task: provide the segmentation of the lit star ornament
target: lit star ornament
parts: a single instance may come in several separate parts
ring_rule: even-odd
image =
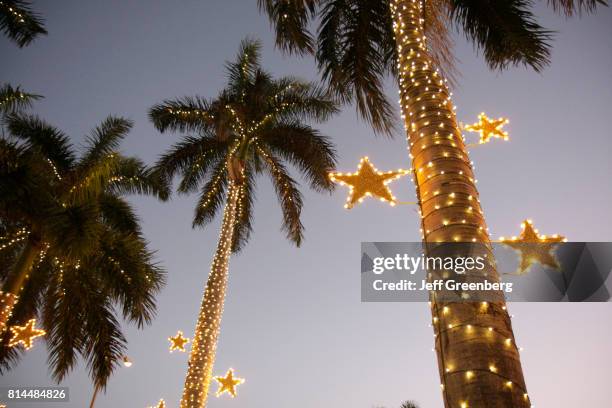
[[[219,397],[225,393],[230,394],[232,398],[237,396],[236,387],[246,381],[241,378],[234,377],[233,373],[235,372],[230,368],[224,377],[218,376],[213,378],[219,383],[219,387],[216,393],[216,396]]]
[[[331,180],[340,184],[350,186],[350,191],[345,208],[350,209],[358,202],[362,202],[365,196],[373,196],[379,198],[380,200],[389,202],[392,206],[396,204],[396,200],[387,186],[388,183],[405,175],[410,173],[408,170],[398,169],[397,171],[381,172],[376,169],[370,162],[368,157],[362,157],[356,173],[330,173],[329,176]]]
[[[502,130],[503,126],[509,123],[509,120],[505,118],[500,118],[496,120],[489,119],[483,111],[478,117],[479,121],[471,125],[466,125],[463,129],[473,132],[478,132],[480,136],[479,144],[483,144],[489,142],[491,138],[500,138],[506,141],[510,139],[507,132]]]
[[[567,242],[566,238],[557,234],[550,236],[540,235],[537,229],[534,228],[531,220],[525,220],[521,225],[522,231],[519,237],[513,237],[509,239],[500,236],[500,241],[506,245],[511,247],[520,252],[520,262],[518,274],[525,274],[532,264],[538,263],[542,265],[555,269],[559,269],[559,264],[553,252],[555,245],[561,242]]]
[[[168,339],[171,343],[169,348],[170,352],[175,351],[173,350],[178,350],[181,352],[185,352],[185,345],[190,341],[189,339],[184,337],[182,331],[178,331],[176,335],[173,337],[169,337]]]
[[[162,399],[160,399],[159,403],[154,407],[151,406],[147,408],[166,408],[165,401]]]
[[[10,328],[12,335],[9,341],[8,346],[13,347],[21,343],[25,348],[27,350],[31,348],[33,344],[33,340],[38,337],[45,335],[46,333],[43,329],[35,329],[36,319],[31,319],[23,326],[11,326]]]

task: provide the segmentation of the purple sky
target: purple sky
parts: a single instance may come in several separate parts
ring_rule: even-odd
[[[374,200],[349,211],[342,209],[347,191],[340,187],[332,196],[305,192],[306,241],[300,250],[291,246],[280,231],[281,214],[270,183],[263,178],[258,181],[255,232],[248,247],[232,260],[228,293],[215,373],[223,373],[231,366],[246,380],[236,399],[210,399],[210,408],[251,407],[397,407],[402,400],[415,399],[425,408],[442,406],[427,304],[367,304],[359,302],[360,241],[419,241],[418,216],[411,206],[388,207]],[[151,162],[179,137],[159,134],[146,119],[147,108],[165,98],[187,95],[214,96],[225,82],[223,62],[233,57],[242,38],[249,34],[264,41],[263,65],[277,75],[293,74],[312,79],[316,77],[312,61],[284,57],[275,50],[267,19],[257,13],[256,0],[35,1],[36,8],[46,17],[49,35],[23,50],[0,38],[0,79],[47,97],[34,108],[41,116],[71,134],[77,144],[89,129],[112,113],[132,118],[137,124],[124,144],[124,151]],[[569,20],[537,7],[542,23],[557,32],[551,65],[542,75],[520,68],[501,73],[491,73],[460,36],[456,49],[462,75],[454,100],[460,121],[472,123],[480,111],[510,117],[510,143],[497,141],[473,150],[482,202],[493,237],[516,235],[523,218],[532,218],[542,233],[560,233],[575,241],[612,241],[611,132],[612,92],[612,10],[604,9],[598,15]],[[158,298],[159,314],[153,325],[141,331],[128,327],[129,353],[135,365],[120,369],[111,380],[106,394],[99,397],[96,408],[145,407],[165,398],[171,408],[178,407],[188,354],[169,354],[167,337],[179,330],[192,333],[218,232],[219,221],[202,230],[190,230],[195,195],[164,204],[140,197],[133,200],[143,220],[145,233],[168,271],[168,284]],[[522,357],[528,389],[536,407],[609,407],[612,400],[609,385],[612,304],[525,304],[510,304],[518,344],[525,348]],[[403,135],[392,140],[375,138],[349,107],[322,128],[337,143],[342,171],[354,171],[360,157],[367,154],[380,170],[410,167]],[[0,379],[0,385],[50,385],[44,343],[39,341],[14,370]],[[64,383],[71,388],[71,403],[47,406],[84,407],[93,391],[82,365]],[[390,185],[401,201],[412,201],[415,191],[407,177]],[[396,87],[389,81],[389,94],[395,99]]]

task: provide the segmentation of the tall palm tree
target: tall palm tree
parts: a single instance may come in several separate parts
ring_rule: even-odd
[[[419,201],[424,244],[427,251],[442,250],[435,244],[447,242],[465,242],[490,243],[471,164],[456,118],[445,73],[454,73],[449,30],[456,25],[474,43],[492,69],[503,69],[510,65],[524,64],[540,71],[548,62],[551,34],[539,25],[530,10],[532,2],[525,0],[490,1],[433,0],[258,0],[260,8],[267,13],[275,29],[277,46],[290,53],[314,55],[322,75],[332,90],[346,102],[354,102],[357,110],[378,133],[392,134],[394,129],[392,105],[384,94],[383,79],[389,74],[398,80],[400,104]],[[519,356],[505,303],[500,295],[499,300],[485,305],[466,302],[446,303],[432,297],[431,310],[434,324],[439,370],[445,407],[531,407],[526,388]],[[549,4],[568,15],[593,10],[602,0],[548,0]],[[493,269],[488,271],[490,279],[498,279],[498,273]],[[317,23],[316,36],[310,31],[310,25]]]
[[[41,317],[49,349],[49,362],[56,380],[60,382],[76,363],[79,354],[85,359],[96,387],[104,388],[108,379],[125,354],[126,342],[114,309],[119,308],[124,318],[140,327],[150,322],[155,312],[155,296],[164,282],[164,272],[155,262],[141,231],[138,219],[124,196],[130,193],[150,194],[165,199],[168,195],[167,188],[137,159],[121,155],[116,148],[132,126],[126,119],[110,117],[95,129],[87,140],[85,152],[78,158],[63,133],[34,116],[11,113],[7,119],[7,136],[0,137],[0,267],[2,326],[20,324],[35,316]],[[9,330],[0,336],[0,372],[8,369],[19,357],[21,349],[6,346],[10,337]]]
[[[32,10],[30,1],[18,0],[0,0],[0,30],[11,40],[16,43],[20,48],[30,44],[36,38],[41,35],[48,34],[45,29],[43,20]]]
[[[150,117],[159,131],[195,132],[196,136],[186,136],[158,161],[157,168],[162,176],[170,179],[177,174],[182,175],[178,191],[184,193],[200,191],[193,222],[193,226],[201,226],[212,220],[223,204],[225,209],[217,248],[213,260],[196,326],[181,405],[182,408],[201,408],[205,406],[213,367],[228,276],[228,268],[231,252],[238,250],[246,244],[252,229],[252,205],[254,198],[255,175],[265,172],[270,176],[282,207],[283,227],[289,240],[299,245],[303,238],[303,228],[300,218],[302,199],[297,182],[290,176],[285,163],[294,164],[308,180],[311,188],[321,191],[333,189],[327,174],[335,165],[335,153],[327,138],[306,123],[324,121],[337,111],[336,105],[323,90],[314,84],[291,77],[275,79],[260,67],[260,44],[246,39],[241,45],[236,60],[227,64],[228,84],[214,100],[197,97],[168,100],[151,108]]]

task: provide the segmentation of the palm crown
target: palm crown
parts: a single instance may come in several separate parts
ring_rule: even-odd
[[[229,181],[239,186],[241,190],[238,203],[233,244],[233,250],[239,250],[248,239],[252,228],[252,206],[254,198],[254,176],[263,172],[270,174],[283,211],[283,227],[289,239],[299,245],[303,237],[303,227],[300,220],[302,198],[295,179],[290,176],[286,164],[295,165],[309,181],[311,187],[316,190],[330,190],[334,187],[327,176],[335,163],[334,150],[326,137],[305,123],[304,120],[323,121],[336,112],[337,108],[326,92],[316,85],[291,77],[276,79],[259,67],[259,42],[244,40],[235,61],[227,64],[229,81],[225,89],[214,99],[191,97],[165,101],[150,110],[150,117],[160,131],[170,130],[195,132],[197,136],[187,136],[159,159],[156,167],[159,174],[166,178],[181,174],[178,192],[185,193],[201,190],[195,213],[193,225],[202,225],[212,220],[223,204]]]
[[[49,359],[55,378],[59,381],[74,367],[79,353],[86,360],[93,380],[102,388],[124,354],[127,344],[114,311],[117,305],[122,311],[123,317],[140,326],[151,321],[155,311],[154,295],[160,290],[164,280],[164,272],[155,262],[141,231],[138,219],[123,195],[130,193],[152,194],[160,198],[167,198],[167,188],[152,177],[150,171],[139,160],[121,155],[116,150],[132,124],[125,119],[110,117],[94,130],[87,140],[85,153],[78,159],[62,132],[33,116],[11,113],[6,120],[8,136],[0,138],[0,267],[0,276],[7,292],[18,293],[21,286],[20,300],[13,311],[10,324],[22,323],[33,316],[41,316],[50,352]],[[5,370],[20,356],[17,348],[0,347],[0,365]],[[19,268],[28,252],[31,260],[30,264]],[[4,345],[9,336],[8,330],[2,337]]]
[[[397,49],[393,28],[393,22],[388,0],[258,0],[259,7],[268,15],[275,29],[277,46],[288,53],[313,54],[323,77],[334,92],[346,102],[355,103],[358,113],[370,123],[376,132],[391,134],[394,128],[393,106],[385,95],[383,86],[385,75],[397,75]],[[525,64],[539,71],[548,63],[550,51],[549,41],[552,33],[539,25],[531,11],[532,2],[524,0],[486,1],[444,0],[425,0],[423,9],[424,27],[431,58],[446,76],[452,80],[455,73],[450,32],[453,26],[459,28],[483,55],[489,66],[494,69],[502,69],[510,65]],[[548,0],[552,7],[568,15],[593,10],[599,4],[606,4],[605,0]],[[311,30],[312,22],[317,22],[316,37]]]

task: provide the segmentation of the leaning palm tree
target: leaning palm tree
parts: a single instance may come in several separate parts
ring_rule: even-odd
[[[289,174],[285,163],[294,164],[308,180],[314,190],[332,190],[332,185],[326,173],[335,165],[335,153],[327,138],[304,121],[324,121],[337,111],[336,105],[317,85],[291,77],[276,79],[260,68],[260,46],[258,42],[244,40],[235,61],[227,64],[228,84],[215,99],[205,99],[198,97],[164,101],[150,110],[150,118],[160,131],[172,130],[184,132],[194,132],[195,136],[187,136],[158,161],[157,168],[162,177],[170,178],[179,173],[182,178],[177,190],[181,193],[201,192],[196,208],[193,225],[200,226],[212,220],[223,205],[225,206],[219,239],[207,283],[195,331],[184,390],[180,407],[201,408],[205,406],[213,367],[228,276],[228,268],[231,252],[239,250],[247,241],[251,232],[252,206],[254,196],[255,176],[263,172],[270,174],[282,208],[284,229],[289,240],[299,245],[303,238],[303,228],[300,218],[302,199],[297,183]]]
[[[487,2],[450,0],[258,0],[259,5],[269,16],[276,32],[277,47],[291,53],[314,55],[322,75],[332,91],[346,102],[354,102],[359,114],[372,124],[377,133],[392,134],[394,129],[392,105],[384,94],[383,85],[385,76],[390,75],[398,80],[401,111],[414,173],[420,209],[423,239],[426,251],[433,251],[437,243],[464,242],[490,243],[484,216],[479,203],[474,174],[455,114],[445,73],[454,73],[449,31],[455,24],[475,45],[492,69],[501,69],[511,65],[524,64],[540,71],[548,62],[550,33],[538,24],[530,10],[531,2],[523,0],[491,1]],[[486,305],[465,302],[449,303],[440,301],[433,296],[431,309],[435,330],[436,346],[445,407],[531,407],[510,320],[503,298]],[[548,0],[549,4],[568,15],[594,9],[602,0]],[[498,273],[493,269],[488,272],[491,279],[498,279]],[[314,36],[310,30],[310,23],[319,25]]]
[[[0,30],[11,40],[16,43],[20,48],[30,44],[34,39],[40,35],[48,34],[45,29],[43,20],[32,10],[30,1],[18,0],[0,0]]]
[[[125,119],[110,117],[94,130],[88,139],[85,153],[78,158],[63,133],[35,117],[22,114],[9,114],[7,121],[7,136],[0,137],[0,267],[2,326],[21,324],[33,317],[41,317],[49,349],[49,362],[56,380],[60,382],[75,365],[79,354],[85,359],[95,386],[104,388],[108,379],[125,354],[126,342],[114,309],[119,308],[124,318],[140,327],[150,322],[155,312],[154,295],[161,289],[165,274],[155,262],[141,231],[138,219],[124,196],[129,193],[144,193],[166,198],[169,191],[139,160],[121,155],[116,149],[132,125]],[[9,330],[0,335],[0,372],[9,369],[18,359],[23,349],[7,346],[10,338]]]

